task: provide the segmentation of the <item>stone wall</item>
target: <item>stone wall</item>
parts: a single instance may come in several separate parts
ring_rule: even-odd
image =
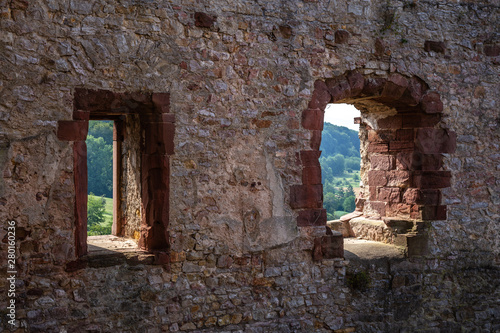
[[[1,263],[7,263],[8,246],[7,221],[16,221],[16,327],[19,332],[114,332],[209,331],[286,332],[475,331],[494,332],[500,330],[499,295],[499,123],[498,106],[500,46],[498,5],[488,1],[245,1],[42,1],[2,0],[0,15],[0,171]],[[439,190],[439,197],[432,200],[432,207],[446,206],[446,216],[436,209],[427,217],[416,214],[405,217],[425,224],[425,255],[402,259],[330,259],[332,235],[327,236],[317,162],[322,122],[311,127],[306,121],[321,119],[325,98],[317,86],[350,73],[369,79],[389,80],[403,97],[416,91],[399,78],[417,81],[439,97],[439,120],[421,133],[434,141],[437,135],[456,133],[456,149],[444,148],[427,152],[438,155],[439,165],[431,165],[445,178],[423,178],[410,173],[409,184],[425,184]],[[153,207],[168,207],[165,255],[154,257],[142,252],[102,258],[86,257],[75,240],[82,211],[76,179],[82,171],[75,156],[83,156],[82,126],[71,127],[82,116],[76,100],[80,90],[152,96],[169,94],[168,112],[175,120],[175,130],[154,129],[173,136],[173,155],[159,160],[170,173],[161,183],[169,186],[169,197]],[[362,107],[365,123],[376,119],[384,89],[350,102]],[[368,185],[377,187],[372,201],[401,204],[372,175],[377,169],[371,155],[366,177]],[[124,145],[124,170],[135,176],[145,149],[137,142]],[[135,221],[124,228],[130,236],[141,220],[141,235],[151,219],[126,206],[123,213]],[[153,198],[136,184],[144,184],[142,177],[125,190],[135,201]],[[371,137],[367,128],[365,146],[369,155],[371,147],[403,141]],[[6,318],[8,298],[1,296],[1,331],[12,329]],[[7,267],[1,264],[1,294],[8,294]],[[151,129],[127,126],[127,130],[147,136]],[[404,110],[397,109],[401,121],[411,122]],[[147,113],[168,113],[155,104]],[[400,201],[406,192],[396,190]],[[418,129],[412,143],[418,145]],[[146,113],[138,110],[135,120]]]

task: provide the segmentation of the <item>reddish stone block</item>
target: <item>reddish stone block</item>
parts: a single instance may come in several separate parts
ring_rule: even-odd
[[[319,166],[319,158],[321,154],[322,153],[318,150],[311,150],[307,151],[300,151],[299,156],[301,164],[305,167],[314,166]]]
[[[290,187],[290,204],[293,209],[304,208],[322,208],[323,198],[323,189],[322,185],[294,185]]]
[[[351,90],[350,96],[353,97],[360,95],[363,90],[364,84],[364,79],[363,75],[357,72],[353,71],[347,74],[347,78],[350,88],[350,92]]]
[[[397,141],[413,141],[414,139],[415,133],[414,129],[399,129],[397,130],[396,131],[396,136],[395,136]]]
[[[374,55],[379,58],[385,55],[386,53],[386,48],[385,44],[380,38],[376,38],[374,45],[375,50]]]
[[[149,251],[159,251],[168,249],[169,245],[169,235],[168,231],[169,219],[169,176],[169,172],[168,159],[166,160],[160,156],[143,154],[142,163],[142,204],[143,210],[141,226],[141,237],[139,241],[139,247]]]
[[[369,200],[372,201],[377,201],[378,197],[378,191],[379,187],[375,186],[368,186],[369,194]]]
[[[199,12],[195,12],[194,16],[195,20],[195,26],[205,28],[209,28],[213,26],[217,18],[216,16],[209,15],[205,13]]]
[[[447,215],[446,206],[423,206],[421,209],[421,218],[424,220],[445,220],[447,219]]]
[[[410,141],[391,141],[389,144],[389,152],[411,151],[413,151],[415,146],[414,142]]]
[[[403,197],[403,202],[409,204],[417,204],[420,200],[420,190],[416,188],[409,188],[404,192]]]
[[[412,170],[412,157],[413,153],[409,152],[401,152],[396,155],[395,165],[397,170]]]
[[[335,32],[335,43],[338,44],[345,44],[348,42],[349,36],[349,32],[345,30],[338,30],[336,31]]]
[[[87,147],[85,141],[76,141],[73,145],[74,181],[75,191],[74,213],[75,215],[75,253],[77,257],[84,256],[87,252],[87,191],[88,187],[87,168]]]
[[[152,96],[152,101],[156,112],[161,113],[169,113],[170,109],[170,94],[168,93],[153,93]]]
[[[74,110],[73,113],[73,120],[78,120],[89,121],[90,117],[90,112],[86,111],[78,110]]]
[[[395,139],[395,131],[393,130],[377,130],[379,131],[372,130],[368,130],[368,142],[387,142],[391,141]]]
[[[441,154],[421,154],[416,151],[413,155],[413,159],[412,164],[413,170],[433,171],[437,171],[441,169],[443,164],[443,159]]]
[[[484,54],[487,56],[492,57],[496,57],[500,55],[500,45],[494,44],[485,44],[484,47]]]
[[[356,209],[356,211],[358,211],[362,212],[364,208],[364,205],[366,201],[366,199],[357,197],[355,201]]]
[[[313,150],[319,151],[320,145],[321,145],[322,135],[322,131],[320,130],[313,130],[311,131],[310,148]]]
[[[319,237],[314,240],[313,259],[317,261],[324,259],[344,258],[343,236],[339,233],[334,233],[336,234]]]
[[[402,118],[402,128],[410,128],[429,127],[433,127],[440,122],[440,114],[405,114]]]
[[[386,79],[380,78],[366,78],[365,80],[363,89],[362,94],[365,95],[372,96],[376,96],[380,95],[385,85]]]
[[[168,253],[164,252],[156,252],[155,255],[153,263],[155,265],[169,265],[170,263],[170,257]]]
[[[394,160],[395,160],[394,156],[390,155],[371,155],[370,158],[371,165],[371,169],[376,170],[386,170],[386,171],[395,169],[394,168]]]
[[[325,108],[327,104],[331,102],[331,96],[327,87],[324,81],[320,80],[316,80],[314,85],[314,89],[311,100],[308,105],[309,110],[310,109],[318,109],[323,111]]]
[[[321,184],[321,168],[318,164],[317,166],[304,167],[302,171],[302,183],[306,185],[316,185]]]
[[[413,177],[414,188],[415,187],[422,189],[436,189],[449,187],[451,184],[451,173],[448,171],[415,171]]]
[[[410,185],[411,175],[412,174],[408,171],[398,170],[393,170],[386,173],[387,182],[387,186],[402,187],[406,187]]]
[[[386,205],[388,205],[384,202],[371,201],[369,206],[381,216],[386,216]]]
[[[407,90],[403,94],[403,95],[399,101],[410,106],[415,106],[419,104],[425,92],[428,88],[428,85],[418,77],[414,76],[409,79]]]
[[[441,191],[437,189],[430,189],[425,190],[420,190],[419,204],[428,205],[439,205],[441,201]]]
[[[120,94],[105,90],[93,90],[76,88],[74,94],[74,110],[83,110],[92,112],[95,111],[107,111],[120,109],[125,107],[123,99],[124,94]]]
[[[85,141],[88,131],[88,121],[78,120],[67,121],[63,120],[64,121],[58,121],[57,136],[59,140],[68,141]]]
[[[258,128],[268,128],[272,125],[272,121],[270,120],[269,120],[256,119],[251,122]]]
[[[175,116],[174,114],[164,113],[161,117],[161,122],[172,123],[176,122],[175,121]]]
[[[172,155],[174,152],[174,147],[175,123],[152,122],[144,124],[145,132],[145,153],[150,154],[165,154]]]
[[[426,113],[430,114],[437,113],[441,113],[443,110],[443,104],[440,98],[440,96],[437,92],[429,91],[423,96],[421,100],[421,104],[422,110]]]
[[[424,50],[428,52],[433,51],[439,53],[445,53],[446,47],[445,43],[444,42],[432,41],[425,41],[424,44]]]
[[[351,95],[351,90],[348,80],[344,77],[336,77],[338,78],[328,79],[325,82],[332,98],[332,102],[334,103],[350,97]]]
[[[403,95],[408,86],[408,79],[399,74],[392,74],[387,80],[381,93],[381,97],[386,100],[396,100],[400,99]]]
[[[401,189],[399,188],[395,188],[383,187],[385,188],[380,188],[378,195],[378,201],[383,201],[389,203],[397,203],[401,202]]]
[[[394,115],[396,116],[390,116],[378,120],[378,124],[379,128],[384,129],[399,129],[403,127],[403,117],[399,115]]]
[[[302,112],[302,125],[304,129],[315,130],[322,130],[324,125],[324,111],[323,111],[319,109],[308,109]]]
[[[370,142],[368,146],[368,152],[373,153],[388,153],[389,151],[389,147],[388,143],[378,142]]]
[[[417,147],[419,151],[425,154],[448,153],[453,153],[456,148],[456,133],[448,131],[443,129],[423,128],[417,130],[416,138],[415,142]]]
[[[297,219],[297,226],[301,227],[308,226],[321,226],[326,225],[327,219],[326,209],[308,209],[299,211]]]
[[[393,204],[388,204],[386,207],[386,216],[389,217],[400,217],[409,216],[411,213],[411,205],[406,204],[402,203],[391,203]]]
[[[290,26],[286,25],[280,25],[279,28],[280,31],[283,37],[283,38],[288,39],[292,36],[293,29]]]
[[[373,186],[386,186],[388,179],[387,181],[387,176],[388,172],[384,171],[375,170],[372,170],[368,171],[368,184],[370,187]]]

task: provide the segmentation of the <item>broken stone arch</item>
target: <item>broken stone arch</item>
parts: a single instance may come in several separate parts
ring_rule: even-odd
[[[383,241],[406,246],[410,255],[425,252],[421,245],[425,238],[425,222],[436,220],[447,220],[446,206],[441,203],[441,190],[450,186],[451,173],[443,168],[443,154],[455,152],[457,134],[442,128],[443,104],[438,93],[430,88],[423,80],[416,76],[409,77],[396,73],[384,76],[363,75],[355,70],[340,76],[315,82],[312,97],[302,115],[302,127],[311,132],[309,149],[298,152],[298,159],[302,167],[302,183],[290,187],[290,205],[298,212],[297,226],[326,226],[326,211],[323,207],[323,190],[321,182],[321,170],[319,162],[321,137],[324,121],[324,110],[328,103],[350,103],[362,111],[360,128],[363,188],[356,200],[356,214],[379,221],[388,235]],[[418,245],[411,247],[411,241]]]

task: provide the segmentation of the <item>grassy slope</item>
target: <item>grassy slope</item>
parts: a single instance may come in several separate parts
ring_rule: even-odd
[[[113,221],[113,199],[104,197],[104,198],[106,202],[105,207],[105,211],[104,216],[105,220],[102,224],[101,222],[101,226],[105,227],[109,227],[112,225]]]

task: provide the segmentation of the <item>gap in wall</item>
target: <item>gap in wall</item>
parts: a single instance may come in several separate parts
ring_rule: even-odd
[[[89,130],[86,141],[87,147],[88,188],[87,223],[87,232],[88,236],[108,235],[112,234],[113,215],[113,120],[91,120],[89,123]]]
[[[322,171],[323,195],[323,205],[327,212],[327,220],[335,220],[346,214],[353,212],[355,209],[355,200],[360,188],[360,153],[359,124],[355,124],[354,119],[360,117],[360,111],[350,104],[332,104],[326,106],[324,120],[325,124],[322,133],[321,152],[320,163]]]

